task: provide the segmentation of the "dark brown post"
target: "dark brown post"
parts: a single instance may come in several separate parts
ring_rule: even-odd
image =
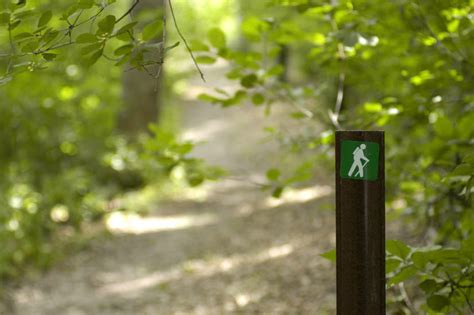
[[[336,136],[336,221],[337,287],[337,315],[385,315],[385,195],[384,178],[384,131],[337,131]]]

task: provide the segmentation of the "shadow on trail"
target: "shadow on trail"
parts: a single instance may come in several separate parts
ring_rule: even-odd
[[[278,114],[267,120],[261,109],[250,106],[233,107],[225,110],[196,101],[195,94],[183,98],[183,122],[184,138],[204,143],[196,147],[195,156],[230,170],[239,180],[225,180],[199,188],[192,197],[185,195],[156,204],[156,208],[144,217],[118,215],[112,220],[113,234],[107,238],[94,241],[87,249],[73,255],[37,279],[28,281],[13,293],[17,315],[79,315],[206,314],[333,314],[335,306],[335,266],[318,255],[335,246],[335,221],[332,203],[332,187],[322,184],[290,191],[279,201],[249,183],[263,179],[267,169],[276,165],[290,166],[282,162],[278,143],[265,141],[259,135],[268,123],[279,125]],[[210,88],[191,82],[190,91],[196,94]],[[213,83],[222,81],[224,69],[215,69]]]
[[[246,188],[236,185],[230,187],[202,201],[185,200],[164,202],[158,209],[144,218],[209,215],[216,219],[206,224],[139,234],[122,234],[114,235],[104,242],[93,243],[88,251],[83,252],[49,272],[44,280],[35,288],[18,293],[18,299],[26,302],[18,308],[20,314],[29,314],[33,309],[42,310],[34,314],[180,314],[219,314],[241,310],[246,312],[280,311],[331,308],[331,296],[326,293],[334,290],[332,265],[317,255],[328,249],[333,241],[334,213],[318,209],[321,205],[331,201],[325,196],[298,203],[291,202],[278,205],[265,203],[265,194],[257,194],[249,189],[247,199],[237,204],[221,198],[220,193],[231,195],[237,193],[245,197]],[[69,277],[73,284],[65,285],[57,277]],[[84,275],[82,270],[86,267],[90,273]],[[51,283],[64,285],[51,288]],[[75,286],[75,280],[81,285]]]

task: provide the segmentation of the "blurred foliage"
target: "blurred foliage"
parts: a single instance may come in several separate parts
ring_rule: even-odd
[[[215,94],[202,94],[200,99],[225,107],[238,105],[248,101],[271,112],[272,108],[289,104],[294,110],[288,118],[298,120],[298,135],[292,134],[290,148],[299,154],[306,151],[331,157],[335,129],[382,129],[386,131],[387,169],[387,205],[389,217],[406,220],[419,247],[410,247],[399,241],[387,242],[387,266],[388,286],[394,294],[391,306],[407,313],[419,312],[418,306],[429,314],[448,313],[466,314],[474,311],[474,273],[473,240],[474,216],[472,199],[474,167],[474,96],[473,91],[474,1],[417,1],[399,0],[387,2],[361,1],[275,0],[266,2],[266,7],[245,13],[241,26],[242,35],[246,40],[245,47],[233,48],[226,44],[225,34],[216,29],[209,29],[208,40],[193,43],[201,63],[212,63],[221,58],[233,64],[226,77],[239,82],[240,88],[232,93],[218,89]],[[267,172],[268,186],[278,198],[287,186],[311,179],[318,162],[315,158],[305,162],[294,171],[271,169]],[[426,298],[424,305],[413,304],[406,290],[416,299],[422,292]],[[420,290],[404,287],[403,281],[409,286],[416,277]],[[323,132],[315,132],[314,126],[323,123],[327,129]],[[282,60],[284,50],[289,50],[289,60]],[[335,258],[334,253],[327,253],[327,258]],[[286,71],[290,80],[281,77]],[[271,128],[272,133],[280,132]]]
[[[162,13],[158,9],[142,11],[132,18],[130,14],[138,1],[125,2],[81,0],[61,1],[15,0],[2,2],[0,7],[0,131],[3,140],[0,149],[0,236],[2,243],[0,254],[0,278],[19,276],[29,265],[45,267],[57,256],[55,252],[58,248],[56,240],[78,235],[84,223],[99,219],[113,207],[113,198],[125,191],[140,187],[146,182],[159,181],[178,167],[188,183],[194,187],[209,179],[214,179],[223,174],[221,170],[207,166],[203,161],[188,156],[193,144],[189,142],[181,143],[177,136],[165,127],[150,126],[150,133],[132,141],[124,136],[117,128],[118,116],[123,107],[121,73],[135,67],[146,72],[163,62],[165,53],[179,44],[175,43],[167,47],[155,40],[163,35]],[[154,80],[158,73],[150,73],[150,79]],[[158,49],[159,54],[151,54]]]

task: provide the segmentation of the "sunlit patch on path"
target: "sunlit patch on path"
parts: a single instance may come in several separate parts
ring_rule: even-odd
[[[244,264],[255,264],[290,255],[295,250],[295,245],[291,244],[284,244],[279,246],[275,246],[256,253],[234,255],[229,257],[218,257],[208,260],[193,260],[187,261],[178,266],[166,271],[158,271],[139,278],[128,281],[110,284],[100,289],[101,293],[106,294],[126,293],[150,288],[166,282],[181,279],[187,277],[196,277],[209,276],[219,272],[227,272]]]
[[[281,198],[274,198],[270,196],[265,199],[264,205],[269,208],[277,207],[286,204],[294,204],[303,203],[320,198],[331,195],[333,192],[333,188],[328,185],[318,185],[314,186],[300,189],[292,189],[285,192]]]
[[[114,233],[126,233],[137,234],[157,232],[161,231],[183,229],[195,226],[200,226],[210,224],[217,222],[217,218],[215,215],[207,213],[195,215],[185,215],[168,217],[152,216],[148,216],[144,217],[137,214],[132,213],[114,212],[107,217],[106,222],[107,228]]]
[[[262,108],[253,106],[237,106],[225,109],[195,101],[196,94],[209,90],[198,78],[187,86],[187,93],[179,105],[183,112],[183,138],[201,142],[192,153],[193,157],[202,158],[212,165],[218,165],[229,171],[230,177],[191,189],[178,186],[165,193],[169,200],[154,199],[158,187],[151,187],[125,197],[126,208],[118,204],[114,209],[127,209],[134,206],[144,210],[139,214],[117,211],[106,216],[106,225],[111,235],[95,241],[83,250],[72,255],[35,281],[19,289],[15,294],[17,315],[120,315],[151,314],[155,315],[188,314],[222,315],[227,314],[334,314],[335,274],[332,264],[318,255],[334,247],[334,220],[332,212],[321,211],[333,189],[324,181],[302,188],[287,188],[280,199],[270,198],[270,192],[261,189],[267,170],[282,162],[278,154],[279,144],[267,139],[261,130],[268,124],[279,123],[277,116],[265,117]],[[170,175],[177,182],[184,182],[184,171],[177,166]],[[214,78],[207,76],[209,82],[221,82],[223,77],[222,69],[218,69]]]

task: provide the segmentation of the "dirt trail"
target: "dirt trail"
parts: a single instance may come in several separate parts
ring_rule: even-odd
[[[289,193],[283,200],[273,200],[250,183],[261,180],[269,166],[275,163],[277,146],[263,139],[262,127],[267,124],[261,108],[246,106],[223,110],[209,105],[193,101],[195,95],[209,88],[194,79],[183,97],[183,114],[184,136],[204,143],[196,149],[195,154],[231,170],[234,178],[203,186],[178,198],[160,203],[153,212],[144,218],[135,217],[122,227],[123,233],[118,233],[109,238],[94,241],[88,248],[67,258],[38,279],[24,284],[14,292],[16,314],[48,315],[117,314],[207,314],[333,314],[335,306],[335,271],[332,265],[317,255],[334,246],[334,214],[326,205],[331,202],[332,188],[326,185],[317,185]],[[222,71],[211,71],[208,82],[222,82]]]

